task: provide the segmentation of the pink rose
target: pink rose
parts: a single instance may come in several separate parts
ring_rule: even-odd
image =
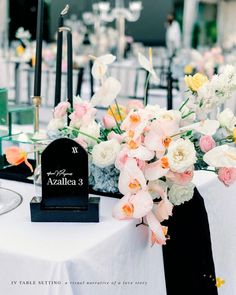
[[[218,176],[219,180],[225,184],[227,186],[229,186],[233,184],[236,180],[236,168],[220,168],[218,172]]]
[[[120,134],[118,134],[113,131],[109,133],[108,138],[109,140],[114,139],[115,139],[120,143],[122,143],[123,139],[123,136]]]
[[[129,100],[127,104],[127,108],[128,112],[132,110],[133,109],[137,110],[139,109],[143,109],[144,107],[144,105],[142,101],[141,100],[133,99],[131,100]]]
[[[212,136],[206,135],[202,136],[201,137],[199,143],[200,149],[205,153],[209,151],[215,147],[216,147],[216,143],[214,139],[213,140]]]
[[[182,173],[178,173],[171,171],[170,170],[166,176],[168,179],[176,184],[181,185],[185,185],[192,181],[194,173],[193,172],[193,168],[191,168]]]
[[[115,122],[114,118],[108,115],[105,115],[102,120],[103,122],[104,127],[107,129],[111,129],[116,126],[116,122]]]
[[[70,103],[68,102],[61,102],[55,107],[54,112],[54,118],[57,119],[62,119],[66,114],[69,107],[70,109]]]
[[[74,105],[74,110],[72,114],[70,116],[71,122],[75,127],[80,128],[81,125],[89,125],[94,119],[94,117],[97,111],[95,108],[93,108],[91,104],[87,102],[76,102]]]

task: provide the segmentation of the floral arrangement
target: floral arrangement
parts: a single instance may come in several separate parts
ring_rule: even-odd
[[[205,52],[202,55],[199,51],[195,50],[191,50],[189,54],[190,54],[190,62],[186,65],[184,70],[185,74],[191,74],[196,71],[203,74],[207,75],[208,77],[212,77],[224,63],[224,57],[222,53],[222,51],[220,47],[215,47],[210,50]]]
[[[236,73],[233,67],[227,66],[221,73],[210,80],[201,74],[185,77],[189,96],[178,110],[168,110],[161,108],[157,105],[147,105],[146,101],[130,100],[126,106],[118,104],[116,99],[121,89],[121,82],[108,75],[108,66],[115,61],[115,57],[109,54],[98,58],[93,57],[94,63],[92,70],[93,77],[100,81],[100,87],[90,101],[85,101],[80,98],[75,98],[73,109],[68,102],[61,102],[54,110],[53,117],[48,126],[48,133],[50,137],[67,136],[74,139],[89,152],[91,164],[90,171],[95,188],[102,190],[105,185],[110,187],[112,192],[119,191],[122,196],[113,210],[113,216],[119,220],[134,219],[142,219],[142,224],[148,225],[151,231],[151,238],[152,244],[165,244],[168,237],[168,228],[161,225],[163,221],[168,219],[172,214],[173,206],[178,206],[192,199],[194,192],[194,185],[192,181],[195,170],[207,170],[217,174],[220,181],[228,186],[236,182],[236,148],[230,144],[236,143],[236,118],[230,109],[226,109],[218,115],[216,120],[205,119],[198,120],[199,111],[208,113],[210,109],[225,101],[236,87]],[[139,59],[140,64],[150,73],[149,78],[157,74],[153,71],[151,49],[149,59],[140,54]],[[101,120],[96,120],[97,106],[104,106],[108,110]],[[25,160],[24,154],[21,161]]]
[[[202,114],[203,116],[209,113],[217,107],[221,105],[232,96],[232,92],[236,90],[236,68],[230,65],[225,65],[221,70],[219,74],[215,75],[209,80],[205,75],[198,73],[193,76],[189,75],[185,77],[185,81],[188,87],[188,91],[186,93],[188,99],[185,105],[191,109],[193,113],[197,112],[198,115]]]

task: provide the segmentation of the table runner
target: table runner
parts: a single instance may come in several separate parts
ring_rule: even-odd
[[[217,295],[215,271],[211,243],[210,232],[207,213],[205,208],[204,201],[199,192],[195,189],[194,195],[193,199],[179,206],[174,207],[173,216],[168,222],[170,239],[163,248],[164,263],[167,291],[167,295],[174,295],[178,294],[187,295]]]

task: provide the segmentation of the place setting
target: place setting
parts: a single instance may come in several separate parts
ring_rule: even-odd
[[[213,1],[127,1],[51,1],[39,0],[29,4],[23,1],[0,0],[0,6],[4,16],[0,26],[0,65],[3,70],[0,76],[0,233],[1,237],[0,250],[0,292],[8,295],[49,294],[62,295],[119,294],[177,295],[232,295],[236,290],[235,276],[236,272],[235,263],[236,222],[234,216],[236,184],[236,75],[234,31],[228,30],[226,35],[222,29],[226,20],[229,28],[233,20],[231,11],[236,11],[235,2]]]

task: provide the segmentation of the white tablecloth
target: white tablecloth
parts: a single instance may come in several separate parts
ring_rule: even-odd
[[[146,227],[135,227],[135,221],[120,222],[112,218],[111,211],[116,200],[108,198],[101,198],[101,220],[100,224],[59,223],[30,223],[29,203],[33,195],[33,186],[25,184],[1,180],[2,186],[19,192],[24,198],[23,204],[15,210],[5,215],[0,216],[0,294],[5,295],[106,295],[125,295],[132,294],[141,295],[145,294],[152,295],[166,295],[162,254],[161,247],[150,247],[150,242],[148,238],[148,231]],[[27,280],[37,285],[24,285]],[[48,281],[59,281],[60,285],[52,284]],[[130,281],[131,285],[127,285]]]
[[[102,197],[101,204],[101,222],[97,224],[79,224],[57,223],[53,224],[45,223],[38,224],[30,222],[29,202],[33,195],[33,186],[9,181],[1,181],[2,185],[15,190],[23,195],[24,201],[20,207],[10,213],[0,216],[0,294],[9,295],[99,295],[144,295],[166,295],[163,262],[161,247],[157,246],[151,248],[146,227],[135,227],[135,222],[131,221],[120,222],[112,219],[111,214],[112,207],[117,200]],[[204,199],[209,219],[213,251],[217,277],[225,280],[225,284],[219,289],[219,295],[236,295],[236,220],[235,216],[236,208],[236,187],[225,188],[222,184],[218,182],[214,174],[207,172],[197,172],[194,181]],[[26,285],[26,281],[30,281],[31,285]]]
[[[195,181],[200,193],[204,199],[206,210],[207,210],[210,227],[212,246],[213,256],[215,265],[216,277],[223,279],[225,283],[218,291],[219,295],[232,295],[236,294],[236,185],[227,188],[217,180],[215,174],[211,172],[205,172],[196,172]]]

